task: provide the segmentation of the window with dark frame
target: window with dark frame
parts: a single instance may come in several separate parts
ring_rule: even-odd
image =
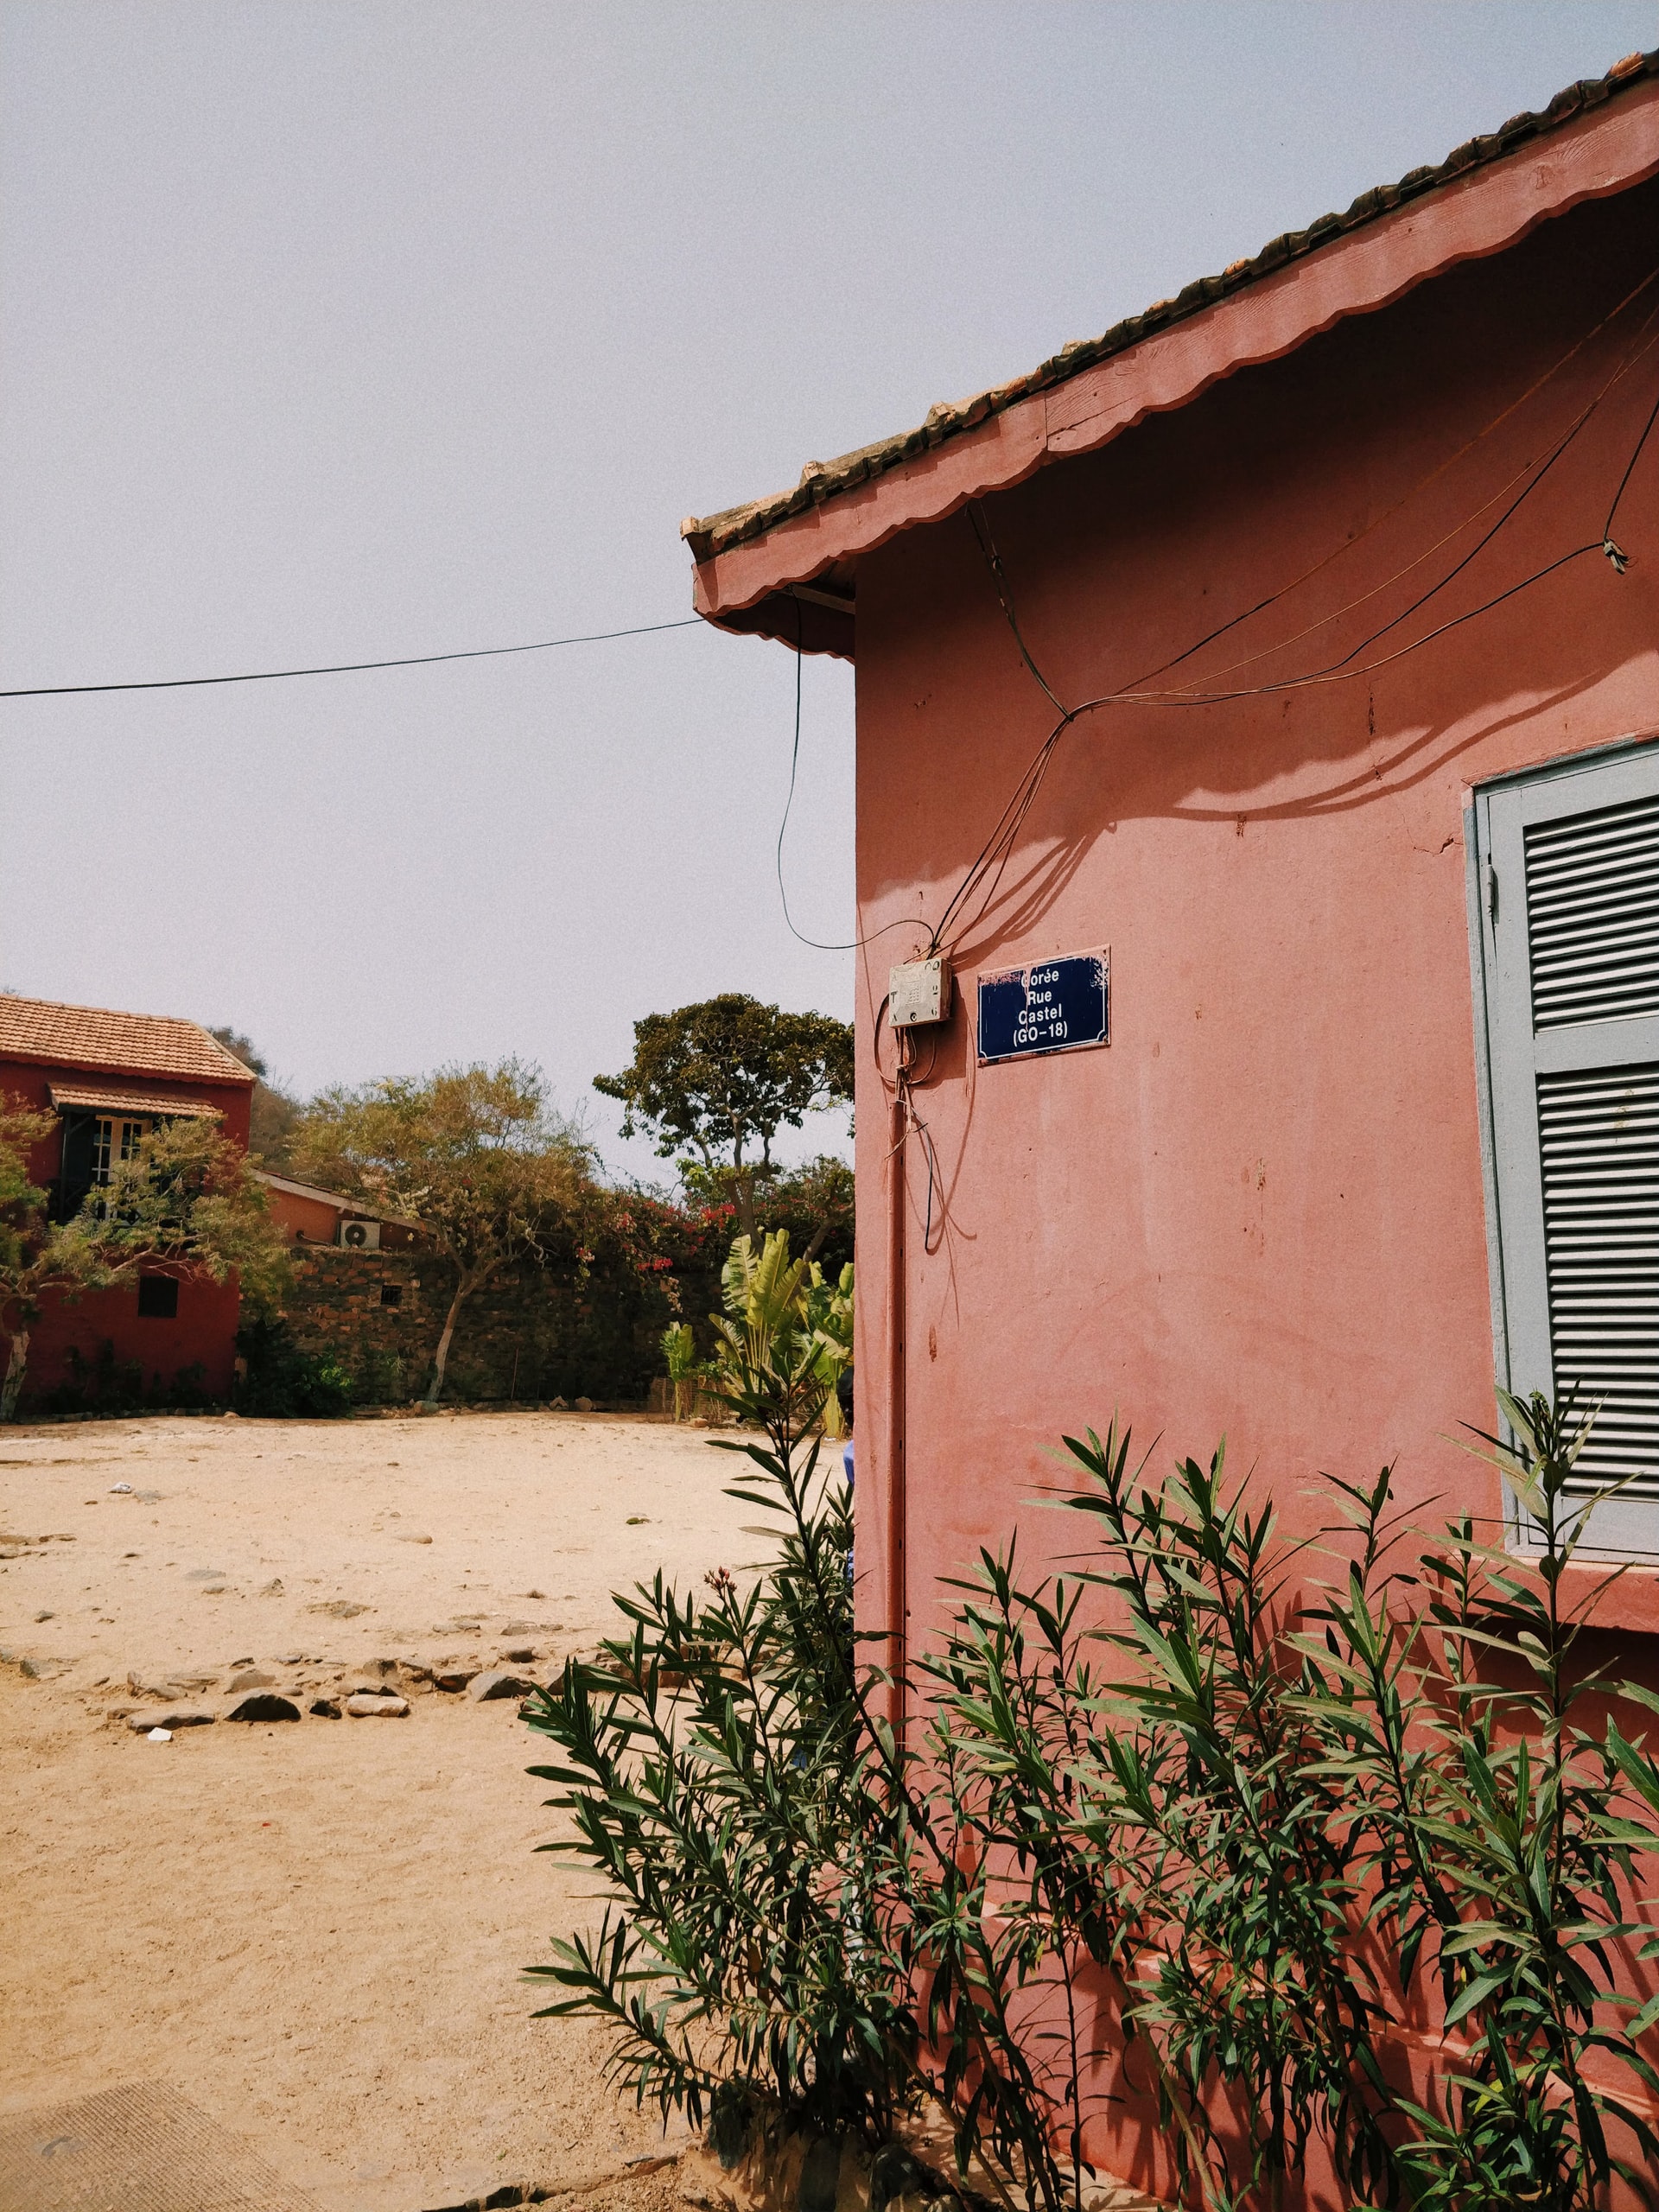
[[[171,1319],[176,1318],[179,1300],[179,1283],[175,1277],[156,1274],[145,1274],[139,1277],[137,1296],[137,1311],[140,1318],[163,1319]]]
[[[379,1301],[382,1306],[396,1307],[401,1305],[403,1292],[403,1286],[394,1283],[382,1283]]]

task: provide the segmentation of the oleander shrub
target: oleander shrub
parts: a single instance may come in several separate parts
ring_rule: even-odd
[[[1620,1988],[1618,1955],[1659,1956],[1649,1886],[1659,1837],[1659,1769],[1635,1719],[1656,1700],[1592,1666],[1562,1591],[1587,1518],[1571,1478],[1588,1425],[1541,1399],[1504,1401],[1507,1438],[1482,1440],[1529,1507],[1539,1550],[1523,1563],[1461,1519],[1432,1538],[1403,1525],[1388,1468],[1369,1484],[1326,1480],[1332,1524],[1317,1547],[1287,1535],[1270,1498],[1228,1480],[1223,1453],[1153,1480],[1122,1430],[1066,1441],[1055,1503],[1084,1541],[1065,1573],[1025,1577],[1011,1545],[951,1586],[948,1630],[913,1666],[904,1734],[890,1726],[896,1684],[855,1639],[846,1571],[850,1503],[818,1460],[826,1341],[788,1301],[787,1268],[774,1269],[757,1316],[726,1336],[720,1388],[761,1440],[716,1440],[749,1461],[732,1494],[781,1517],[779,1558],[751,1582],[721,1572],[703,1593],[677,1594],[660,1579],[618,1600],[623,1630],[531,1707],[574,1833],[561,1845],[605,1876],[615,1901],[597,1928],[532,1970],[563,1993],[548,2010],[605,2018],[620,2083],[697,2121],[735,2109],[878,2144],[924,2105],[949,2116],[962,2169],[980,2152],[1048,2212],[1081,2202],[1103,2056],[1135,2050],[1187,2199],[1214,2212],[1266,2212],[1287,2200],[1316,2141],[1332,2159],[1354,2206],[1591,2212],[1624,2159],[1659,2164],[1642,2099],[1659,2086],[1643,2045],[1659,2011]],[[1426,2103],[1402,2089],[1396,2038],[1426,1994],[1447,2027],[1446,2062]]]

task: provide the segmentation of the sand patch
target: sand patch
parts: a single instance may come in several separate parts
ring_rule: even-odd
[[[468,1698],[458,1685],[480,1669],[541,1680],[608,1629],[608,1590],[663,1567],[683,1584],[762,1549],[721,1488],[734,1468],[696,1433],[622,1417],[517,1414],[305,1424],[159,1419],[8,1432],[0,1492],[0,1840],[8,1874],[0,1910],[0,2110],[12,2113],[141,2081],[170,2082],[327,2212],[413,2212],[513,2182],[595,2177],[661,2150],[661,2124],[617,2105],[601,2079],[603,2039],[586,2024],[529,2019],[544,1993],[517,1979],[557,1933],[588,1921],[588,1878],[533,1847],[556,1833],[514,1698]],[[410,1708],[399,1717],[325,1718],[312,1707],[390,1690]],[[270,1693],[299,1704],[300,1723],[229,1720],[233,1703]],[[213,1713],[156,1744],[128,1721]]]

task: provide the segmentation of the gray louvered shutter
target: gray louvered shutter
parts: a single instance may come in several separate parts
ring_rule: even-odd
[[[1659,1553],[1659,747],[1642,746],[1492,786],[1477,796],[1476,819],[1502,1312],[1509,1387],[1576,1395],[1583,1406],[1601,1408],[1578,1470],[1585,1492],[1632,1477],[1629,1489],[1598,1510],[1589,1540],[1594,1549],[1623,1556]]]

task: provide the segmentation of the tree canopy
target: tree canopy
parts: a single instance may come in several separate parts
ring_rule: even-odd
[[[251,1096],[249,1151],[268,1168],[277,1169],[284,1166],[292,1133],[302,1110],[298,1100],[270,1080],[268,1063],[246,1035],[227,1025],[210,1027],[209,1033],[257,1077]]]
[[[631,1137],[641,1125],[655,1138],[658,1155],[694,1153],[706,1174],[728,1171],[746,1230],[753,1232],[753,1178],[772,1173],[772,1144],[780,1126],[801,1127],[806,1113],[852,1100],[853,1034],[850,1025],[818,1013],[795,1014],[734,992],[636,1021],[634,1060],[621,1074],[594,1077],[594,1088],[624,1104],[622,1134]]]
[[[193,1116],[162,1122],[126,1157],[111,1163],[107,1181],[90,1191],[77,1213],[65,1223],[49,1220],[49,1193],[29,1177],[29,1154],[54,1128],[57,1118],[0,1098],[0,1328],[8,1338],[8,1364],[0,1388],[0,1421],[13,1417],[25,1378],[30,1332],[45,1298],[112,1287],[132,1280],[143,1267],[162,1264],[180,1275],[226,1280],[235,1271],[245,1296],[255,1307],[275,1300],[287,1273],[282,1242],[269,1217],[265,1194],[238,1147],[223,1137],[215,1121]]]
[[[294,1173],[391,1212],[416,1218],[457,1270],[455,1286],[435,1355],[427,1403],[437,1402],[460,1310],[470,1294],[503,1267],[519,1259],[543,1257],[548,1234],[590,1185],[590,1153],[577,1128],[553,1109],[540,1071],[512,1058],[495,1065],[445,1069],[422,1081],[397,1079],[326,1091],[312,1103],[291,1141]]]

